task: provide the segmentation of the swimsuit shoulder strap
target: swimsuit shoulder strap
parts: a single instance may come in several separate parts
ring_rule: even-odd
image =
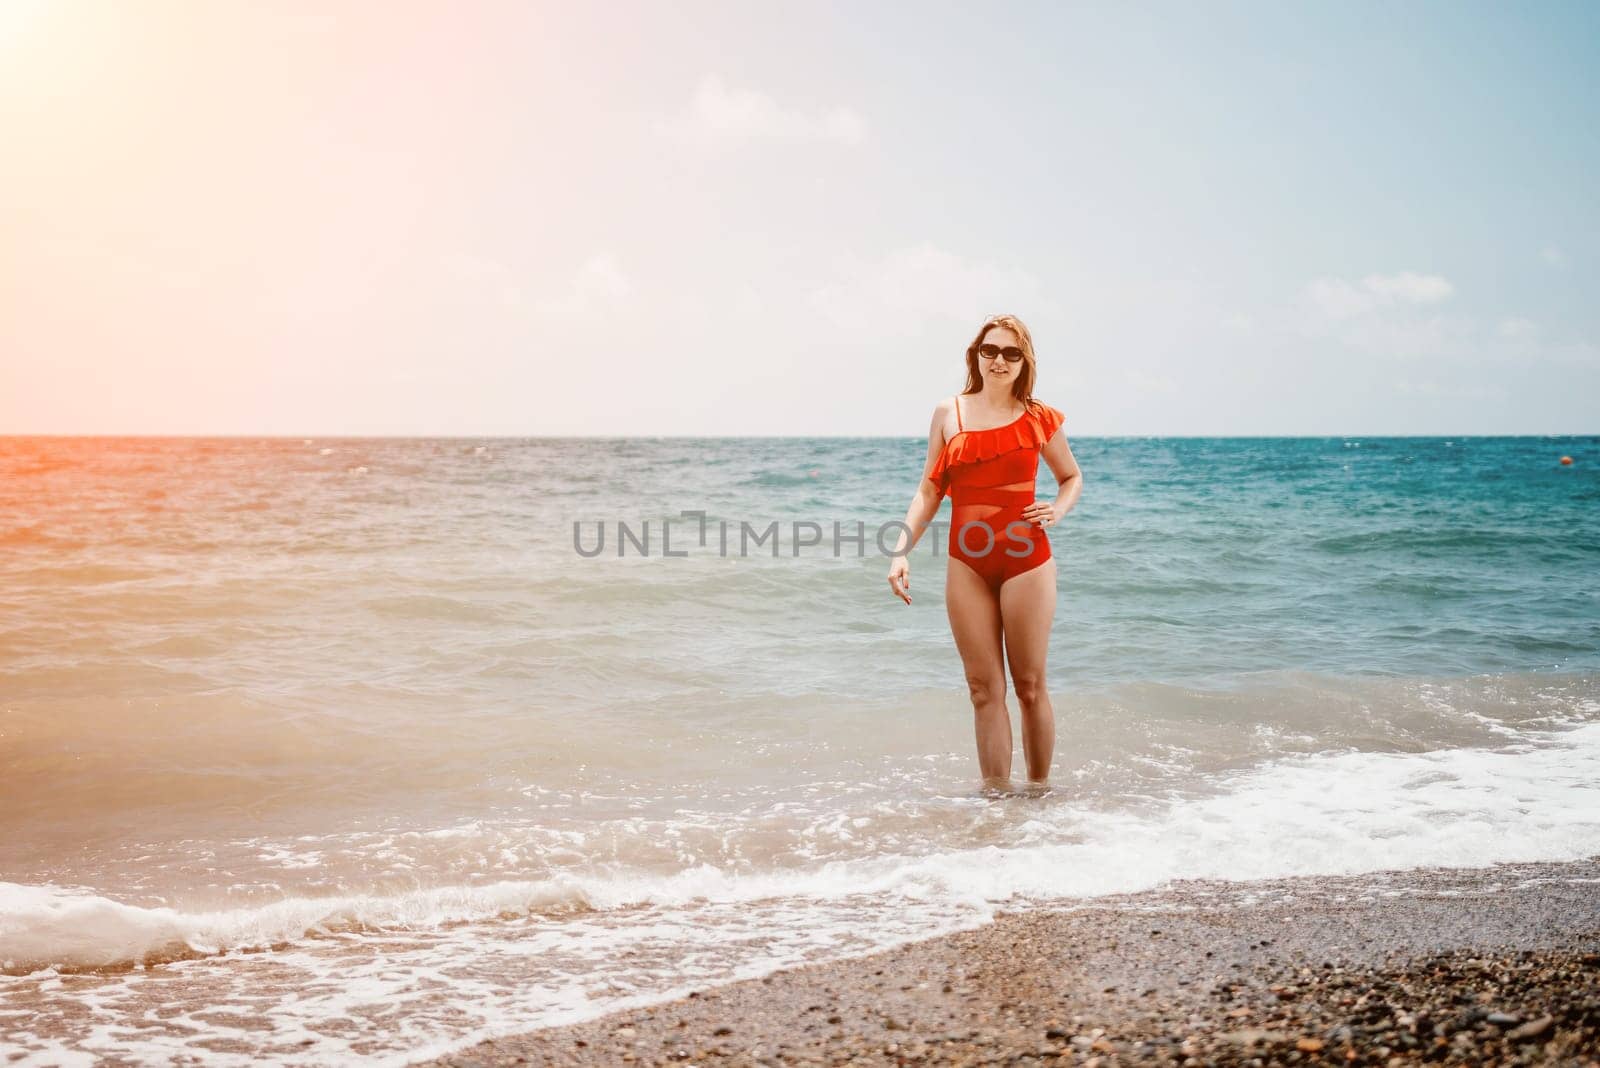
[[[964,430],[963,421],[962,423],[959,400],[959,394],[954,396],[955,407],[958,421],[958,431]]]

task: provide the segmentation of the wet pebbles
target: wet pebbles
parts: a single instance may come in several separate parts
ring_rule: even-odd
[[[1077,910],[1004,913],[990,926],[899,947],[873,956],[798,968],[579,1024],[488,1042],[433,1063],[454,1066],[519,1064],[584,1065],[1126,1065],[1600,1065],[1600,860],[1401,872],[1372,877],[1286,879],[1248,884],[1186,883],[1159,891],[1101,900]]]

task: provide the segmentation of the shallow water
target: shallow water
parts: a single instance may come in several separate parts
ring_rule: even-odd
[[[1087,480],[1081,504],[1052,534],[1061,593],[1048,670],[1059,730],[1052,789],[997,797],[979,790],[969,705],[942,606],[943,532],[931,531],[913,553],[913,606],[890,596],[873,534],[905,513],[924,447],[911,439],[321,440],[0,439],[0,964],[0,1041],[41,1064],[95,1053],[149,1061],[202,1051],[215,1062],[396,1060],[500,1031],[562,1022],[718,981],[984,922],[1001,903],[1067,902],[1200,876],[1230,879],[1579,858],[1600,852],[1600,533],[1600,438],[1075,439]],[[832,552],[832,525],[867,538]]]

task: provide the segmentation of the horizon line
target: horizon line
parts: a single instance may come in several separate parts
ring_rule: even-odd
[[[314,434],[302,433],[63,433],[57,432],[23,433],[0,433],[0,441],[34,439],[75,440],[302,440],[390,441],[403,440],[517,441],[546,440],[923,440],[923,435],[853,434],[450,434],[407,433],[361,434],[331,433]],[[1284,439],[1291,440],[1376,438],[1393,439],[1449,438],[1454,439],[1520,438],[1537,439],[1600,437],[1600,431],[1572,432],[1473,433],[1356,433],[1344,432],[1284,434],[1278,433],[1229,434],[1217,433],[1179,434],[1145,433],[1100,434],[1086,433],[1069,435],[1074,439]]]

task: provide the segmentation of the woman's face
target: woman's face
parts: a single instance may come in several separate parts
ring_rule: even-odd
[[[986,359],[981,353],[977,355],[978,368],[985,382],[992,382],[997,385],[1009,385],[1022,365],[1020,361],[1014,364],[1007,362],[1004,358]],[[1007,347],[1020,347],[1020,340],[1012,329],[1002,326],[996,326],[989,329],[980,343],[982,345],[993,345],[1003,349]]]

